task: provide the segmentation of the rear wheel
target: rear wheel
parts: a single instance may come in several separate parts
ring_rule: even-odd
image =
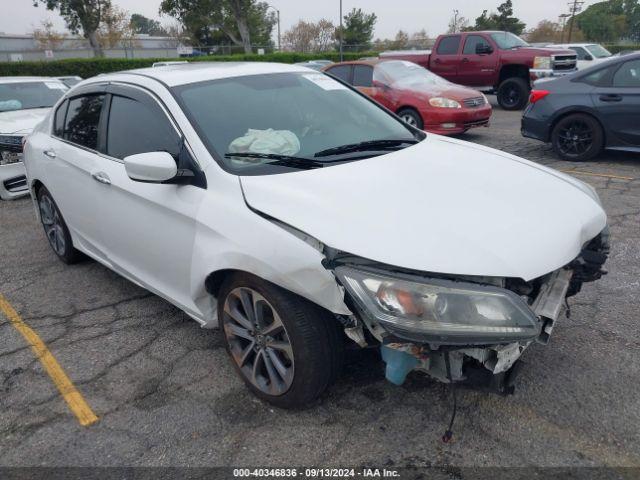
[[[403,108],[398,112],[398,116],[406,123],[418,129],[422,130],[424,126],[423,120],[421,116],[417,111],[412,108]]]
[[[518,77],[514,77],[504,80],[499,86],[497,94],[497,101],[502,108],[506,110],[521,110],[526,106],[530,90],[529,84],[525,79]]]
[[[83,257],[81,253],[73,247],[71,236],[62,215],[48,190],[43,186],[37,190],[37,197],[41,222],[50,245],[56,255],[65,263],[70,264],[80,261]]]
[[[597,120],[590,116],[585,114],[572,114],[561,119],[555,126],[552,132],[551,137],[553,147],[556,152],[562,159],[572,161],[586,161],[591,159],[598,155],[602,150],[604,145],[604,135],[601,127]]]
[[[228,278],[221,287],[218,299],[218,316],[225,340],[226,347],[235,368],[250,390],[260,398],[282,408],[297,408],[306,406],[318,398],[336,377],[342,365],[343,347],[336,322],[330,315],[315,305],[295,295],[252,275],[239,273]]]

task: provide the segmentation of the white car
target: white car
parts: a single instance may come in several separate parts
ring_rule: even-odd
[[[7,200],[28,194],[24,166],[22,162],[22,147],[23,139],[47,114],[50,108],[69,89],[57,79],[38,77],[0,77],[0,199]]]
[[[580,70],[597,64],[605,61],[613,55],[602,45],[590,43],[571,43],[569,44],[557,44],[547,45],[549,47],[574,50],[577,55],[577,68]]]
[[[305,67],[264,63],[220,63],[214,62],[153,68],[109,74],[84,81],[65,96],[27,140],[25,154],[29,185],[51,247],[65,263],[77,261],[80,251],[174,304],[204,326],[220,326],[236,371],[256,395],[283,408],[305,405],[319,396],[339,372],[344,347],[380,346],[389,380],[400,384],[410,370],[420,370],[442,381],[461,381],[480,371],[492,372],[503,391],[510,391],[521,353],[533,341],[546,342],[566,297],[578,293],[583,282],[599,279],[608,249],[607,217],[593,188],[569,176],[500,151],[419,131],[345,84]]]

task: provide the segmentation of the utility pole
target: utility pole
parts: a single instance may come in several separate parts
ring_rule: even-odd
[[[343,15],[342,4],[342,0],[340,0],[340,13],[339,11],[340,19],[340,23],[339,21],[340,29],[339,47],[340,57],[340,62],[344,61],[343,60]]]
[[[459,13],[460,12],[456,9],[453,10],[454,16],[454,18],[453,33],[457,33],[458,27],[457,21]]]
[[[573,0],[568,3],[571,17],[570,20],[568,36],[568,42],[571,42],[574,24],[574,20],[575,15],[581,11],[585,1]]]
[[[564,44],[564,35],[566,27],[567,18],[571,16],[570,14],[566,13],[559,16],[559,20],[561,25],[561,33],[560,44]]]

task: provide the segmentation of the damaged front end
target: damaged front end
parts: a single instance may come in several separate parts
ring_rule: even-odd
[[[421,371],[442,382],[465,382],[477,387],[488,387],[503,394],[514,393],[514,382],[521,365],[519,360],[523,352],[532,342],[547,343],[567,298],[579,292],[583,283],[596,280],[606,273],[602,269],[609,252],[609,234],[607,228],[584,247],[580,255],[565,267],[528,282],[517,279],[462,277],[424,274],[382,265],[336,251],[327,252],[327,264],[346,291],[346,300],[355,315],[343,321],[346,334],[359,345],[380,345],[382,357],[386,364],[386,378],[394,384],[402,385],[408,373],[414,370]]]

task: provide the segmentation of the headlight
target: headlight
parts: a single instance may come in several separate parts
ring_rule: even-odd
[[[434,97],[429,100],[429,104],[434,107],[445,108],[461,108],[460,103],[454,100],[446,98],[438,97]]]
[[[525,302],[513,292],[496,287],[447,280],[433,279],[423,283],[345,267],[339,267],[334,271],[363,313],[370,316],[388,330],[399,337],[425,342],[455,344],[484,344],[531,340],[539,334],[540,328],[538,319]]]
[[[545,57],[535,56],[533,65],[534,69],[550,69],[551,67],[551,57]]]

